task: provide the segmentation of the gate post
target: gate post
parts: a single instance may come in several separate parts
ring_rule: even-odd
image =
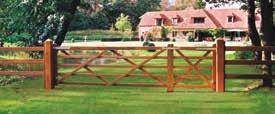
[[[215,92],[216,88],[216,54],[217,56],[216,51],[216,44],[214,44],[213,47],[215,50],[212,51],[212,88]]]
[[[225,90],[225,41],[222,39],[217,39],[216,44],[216,92],[224,92]]]
[[[167,92],[174,92],[174,48],[173,50],[174,45],[172,44],[168,44],[167,55],[167,77],[168,81],[167,86]]]
[[[51,39],[47,39],[44,43],[44,89],[49,90],[54,88],[54,72],[53,57],[53,43]]]

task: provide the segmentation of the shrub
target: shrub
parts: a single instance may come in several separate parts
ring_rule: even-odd
[[[122,41],[124,39],[122,38],[102,38],[101,41],[103,42],[107,42],[112,41],[110,42],[118,41]]]
[[[194,36],[192,32],[188,32],[186,36],[187,36],[188,40],[188,42],[194,42],[195,40]]]
[[[163,38],[160,40],[165,41],[170,41],[170,38]]]
[[[148,46],[151,47],[155,47],[155,44],[153,43],[149,43]],[[148,52],[155,52],[157,50],[153,49],[149,49]]]
[[[234,54],[235,59],[253,59],[254,57],[254,53],[253,52],[243,51],[236,51]]]
[[[143,43],[143,46],[149,46],[150,43],[147,41]]]

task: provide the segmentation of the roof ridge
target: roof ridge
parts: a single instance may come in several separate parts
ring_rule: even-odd
[[[203,10],[213,23],[218,27],[223,27],[221,23],[214,17],[216,16],[214,16],[209,12],[205,9],[203,9]]]

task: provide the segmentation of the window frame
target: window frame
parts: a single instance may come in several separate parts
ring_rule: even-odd
[[[193,23],[196,24],[201,24],[205,23],[205,17],[194,17],[193,19]]]

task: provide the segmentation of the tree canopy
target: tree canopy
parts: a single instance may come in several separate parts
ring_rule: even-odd
[[[68,30],[77,29],[95,28],[106,29],[110,28],[110,26],[116,23],[116,19],[120,16],[121,13],[128,15],[134,28],[138,24],[140,16],[149,11],[156,10],[160,10],[160,0],[138,0],[136,1],[126,0],[64,0],[2,0],[0,2],[0,31],[2,35],[2,38],[6,39],[8,37],[15,34],[25,34],[32,39],[27,41],[32,41],[32,44],[37,44],[37,42],[42,42],[49,38],[53,39],[57,45],[61,45],[65,38],[66,34]],[[54,39],[53,36],[57,36]]]

